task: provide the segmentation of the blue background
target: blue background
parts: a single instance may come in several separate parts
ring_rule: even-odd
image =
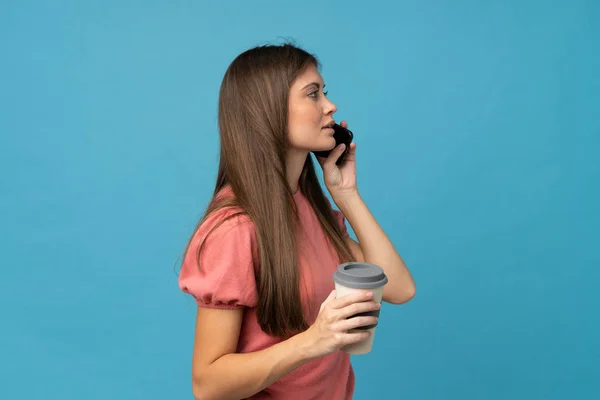
[[[352,358],[358,378],[355,399],[600,399],[600,324],[599,273],[600,135],[600,3],[596,1],[319,1],[287,2],[115,1],[3,1],[0,7],[0,320],[0,399],[191,399],[190,370],[195,304],[177,288],[178,257],[209,199],[218,166],[217,97],[222,75],[234,56],[249,47],[289,37],[321,58],[330,98],[338,105],[337,119],[346,119],[357,137],[361,194],[407,262],[417,281],[417,297],[405,306],[384,306],[373,353]]]

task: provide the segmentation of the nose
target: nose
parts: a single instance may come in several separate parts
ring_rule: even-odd
[[[326,103],[324,108],[325,114],[326,115],[330,115],[334,114],[337,110],[337,106],[332,102],[329,99],[325,98],[326,99]]]

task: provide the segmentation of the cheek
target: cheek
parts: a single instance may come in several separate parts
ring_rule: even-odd
[[[305,149],[313,147],[322,140],[322,129],[321,131],[322,115],[320,105],[318,102],[304,99],[290,102],[288,110],[288,140],[293,147]]]
[[[303,105],[290,108],[288,119],[288,128],[290,135],[300,138],[300,136],[306,137],[308,135],[313,135],[319,132],[315,132],[315,128],[318,128],[321,120],[320,115],[314,105]]]
[[[316,104],[312,103],[308,101],[297,103],[290,108],[290,121],[294,121],[299,124],[309,124],[319,118],[319,113]]]

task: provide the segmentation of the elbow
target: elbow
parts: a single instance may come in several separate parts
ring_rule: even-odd
[[[410,286],[411,287],[407,289],[405,294],[406,298],[405,302],[407,302],[414,298],[416,294],[416,287],[414,283]]]
[[[207,398],[205,395],[205,391],[203,385],[201,384],[194,378],[192,382],[192,390],[193,398],[196,400],[206,400]]]
[[[415,297],[416,293],[416,285],[412,276],[410,280],[409,278],[409,282],[405,284],[401,291],[401,295],[402,299],[400,304],[406,303]]]
[[[402,289],[397,291],[393,294],[387,299],[383,299],[388,303],[398,305],[406,303],[410,301],[416,294],[416,287],[414,283],[406,287],[402,288]]]
[[[205,378],[199,374],[195,374],[192,378],[192,392],[194,400],[211,400],[215,398],[211,393],[211,390],[208,385]]]
[[[219,400],[232,399],[232,395],[229,390],[218,384],[215,384],[213,377],[204,373],[202,374],[194,374],[192,378],[192,392],[194,400]]]

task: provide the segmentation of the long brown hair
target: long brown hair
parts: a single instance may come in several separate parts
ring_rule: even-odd
[[[258,295],[257,316],[261,328],[268,334],[285,337],[309,328],[303,316],[300,293],[296,235],[298,227],[298,216],[292,192],[287,180],[285,157],[287,152],[288,96],[292,82],[310,65],[320,67],[317,57],[291,44],[259,46],[246,51],[235,58],[225,73],[220,90],[219,101],[220,162],[213,198],[197,228],[214,212],[225,207],[236,207],[239,211],[228,218],[243,214],[247,215],[253,223],[257,237],[259,262],[256,275]],[[339,255],[342,262],[352,260],[352,255],[332,212],[331,207],[319,183],[311,157],[308,155],[299,181],[299,189],[312,206],[323,228]],[[223,198],[216,196],[228,184],[235,196]],[[199,269],[199,258],[203,243],[196,254]],[[220,225],[221,221],[208,234]]]

